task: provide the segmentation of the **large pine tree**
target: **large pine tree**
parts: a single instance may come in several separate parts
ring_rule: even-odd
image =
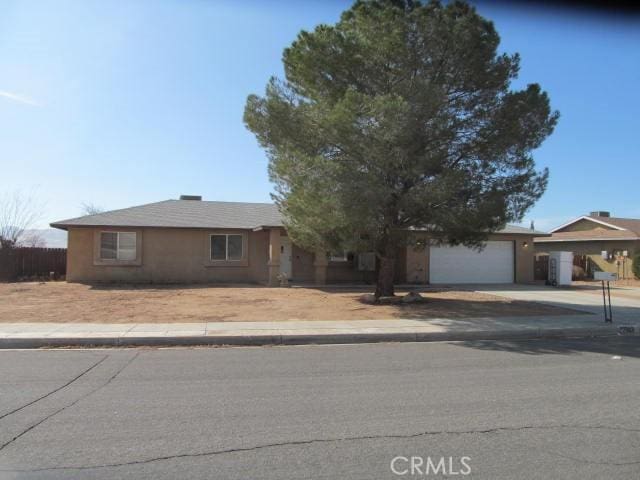
[[[498,54],[499,36],[491,22],[478,15],[473,7],[463,2],[422,4],[411,0],[360,0],[344,13],[336,25],[320,25],[312,32],[302,31],[283,55],[286,80],[270,79],[264,96],[248,96],[244,119],[270,157],[269,173],[276,187],[275,199],[284,215],[289,235],[298,244],[309,249],[375,251],[379,261],[376,296],[393,295],[394,266],[398,249],[414,242],[413,228],[427,229],[434,240],[480,247],[490,233],[513,221],[519,221],[546,189],[548,171],[536,172],[531,152],[552,132],[559,114],[551,111],[547,95],[536,83],[516,91],[509,89],[519,70],[519,55]]]

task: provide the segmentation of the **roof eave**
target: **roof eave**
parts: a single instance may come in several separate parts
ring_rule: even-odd
[[[566,242],[574,242],[597,241],[636,241],[640,240],[640,237],[599,237],[577,238],[564,238],[560,239],[551,237],[551,238],[546,237],[544,238],[536,237],[538,238],[534,238],[534,243],[543,243]]]
[[[59,229],[64,230],[68,230],[68,225],[55,222],[49,224],[50,227]]]
[[[282,228],[284,226],[276,226],[278,225],[255,227],[221,226],[186,226],[164,225],[132,225],[96,224],[72,224],[55,222],[50,224],[51,227],[66,230],[69,228],[116,228],[139,229],[148,228],[171,229],[208,230],[244,230],[259,231],[259,229]]]
[[[257,232],[278,228],[282,229],[285,227],[282,225],[261,225],[253,228],[252,231]]]
[[[546,232],[526,230],[524,231],[503,231],[499,231],[489,232],[489,235],[512,235],[533,236],[542,237],[547,236],[551,236],[551,234]],[[413,232],[424,233],[428,233],[443,234],[443,232],[437,232],[432,229],[416,227],[411,227],[406,229]]]

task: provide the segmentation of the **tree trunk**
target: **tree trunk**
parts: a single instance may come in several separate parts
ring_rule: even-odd
[[[389,296],[394,296],[394,286],[395,260],[395,254],[390,254],[387,251],[387,255],[380,257],[380,264],[377,277],[375,296],[377,298]]]

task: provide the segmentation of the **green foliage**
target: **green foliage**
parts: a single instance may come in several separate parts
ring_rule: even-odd
[[[633,261],[632,268],[634,274],[637,279],[640,279],[640,253],[638,253],[633,257]]]
[[[283,55],[286,80],[270,79],[264,96],[249,95],[243,120],[269,154],[269,175],[277,191],[274,197],[286,219],[290,237],[306,248],[347,248],[375,250],[381,258],[390,256],[394,248],[412,241],[407,229],[418,227],[447,242],[476,246],[509,221],[519,221],[546,189],[548,171],[537,172],[531,154],[553,130],[559,114],[551,111],[547,95],[536,83],[516,92],[509,88],[519,69],[519,55],[498,54],[499,37],[491,22],[479,16],[473,7],[461,2],[424,4],[409,0],[359,0],[333,25],[319,25],[313,32],[302,31]]]

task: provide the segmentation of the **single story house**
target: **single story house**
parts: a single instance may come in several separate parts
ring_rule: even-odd
[[[181,196],[179,200],[169,200],[55,222],[50,226],[68,231],[67,282],[207,283],[211,282],[238,283],[248,282],[277,285],[279,275],[284,274],[294,282],[320,284],[370,282],[374,281],[375,257],[371,254],[356,255],[345,253],[309,252],[291,242],[283,225],[281,214],[275,204],[203,201],[197,196]],[[396,273],[396,283],[524,283],[533,281],[533,237],[544,233],[517,226],[509,226],[491,235],[485,249],[478,251],[461,246],[454,247],[431,245],[425,236],[422,248],[406,248],[399,252]]]
[[[574,264],[582,268],[586,276],[592,276],[594,271],[604,271],[618,274],[618,278],[633,278],[632,265],[634,255],[640,252],[640,219],[632,219],[611,217],[610,213],[605,211],[594,211],[589,214],[574,219],[552,230],[549,236],[534,238],[536,254],[545,254],[555,251],[569,251],[574,253]]]

